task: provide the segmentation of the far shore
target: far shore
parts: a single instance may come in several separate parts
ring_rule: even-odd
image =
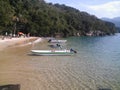
[[[0,50],[4,50],[5,48],[15,46],[24,44],[32,42],[38,39],[40,37],[24,37],[26,38],[23,37],[19,38],[13,38],[9,39],[11,38],[5,38],[3,41],[1,37],[0,39]]]

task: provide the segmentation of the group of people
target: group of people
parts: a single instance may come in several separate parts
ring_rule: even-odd
[[[8,39],[12,39],[12,37],[19,37],[17,38],[22,37],[30,37],[30,33],[26,34],[22,33],[23,32],[18,32],[17,36],[16,34],[11,34],[13,33],[8,34],[8,32],[6,32],[5,35],[2,36],[2,40],[6,39],[4,38]]]

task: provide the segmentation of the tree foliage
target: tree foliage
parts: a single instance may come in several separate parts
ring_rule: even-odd
[[[27,33],[31,33],[31,35],[44,36],[54,36],[55,33],[59,33],[63,35],[64,36],[70,36],[75,35],[78,33],[81,35],[85,35],[88,33],[92,32],[94,33],[99,31],[106,35],[107,34],[113,34],[117,31],[115,31],[115,26],[114,24],[109,22],[105,22],[101,20],[96,17],[85,12],[82,12],[74,8],[63,5],[48,3],[47,3],[43,0],[0,0],[0,33],[6,32],[12,32],[13,34],[14,26],[15,24],[16,26],[16,33],[20,31],[27,34]]]

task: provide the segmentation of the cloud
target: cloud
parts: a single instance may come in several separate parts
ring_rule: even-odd
[[[120,16],[120,8],[119,10],[120,1],[111,1],[113,2],[104,3],[106,4],[96,5],[90,6],[88,5],[86,6],[91,12],[96,14],[98,17],[110,17],[111,18],[115,17]]]

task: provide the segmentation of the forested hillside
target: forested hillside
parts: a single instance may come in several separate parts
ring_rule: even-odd
[[[16,34],[21,31],[22,32],[27,34],[28,33],[32,34],[30,35],[43,36],[53,36],[56,34],[54,33],[59,33],[64,36],[83,35],[90,35],[94,36],[103,35],[108,35],[116,33],[115,26],[113,23],[103,21],[94,16],[89,14],[85,12],[81,12],[78,10],[74,8],[63,5],[56,4],[54,5],[51,3],[47,3],[43,0],[0,0],[0,34],[5,34],[5,32],[12,33],[16,33]]]

